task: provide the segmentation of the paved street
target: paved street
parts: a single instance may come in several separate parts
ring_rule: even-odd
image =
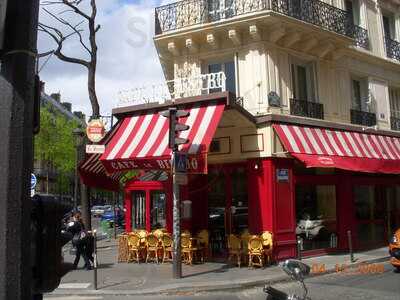
[[[342,274],[338,273],[311,278],[306,280],[308,286],[310,290],[310,297],[314,300],[338,300],[336,299],[347,300],[359,299],[368,300],[386,300],[396,300],[400,299],[400,274],[393,271],[393,269],[388,263],[384,263],[385,271],[381,274],[372,274],[368,275],[362,274],[358,275]],[[76,296],[49,296],[44,299],[50,300],[113,300],[136,299],[154,300],[165,299],[195,299],[199,300],[206,299],[217,299],[224,300],[233,299],[241,300],[252,299],[257,300],[266,299],[260,287],[259,287],[246,290],[195,294],[192,292],[184,292],[173,295],[147,296],[123,296],[125,295],[115,296],[102,295],[84,296],[80,297]],[[297,283],[276,284],[275,287],[282,290],[290,293],[297,292],[301,292]]]

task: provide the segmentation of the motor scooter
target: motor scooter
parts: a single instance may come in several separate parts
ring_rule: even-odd
[[[267,295],[266,300],[311,300],[311,298],[307,297],[308,293],[308,290],[304,282],[304,277],[309,275],[311,268],[307,265],[302,262],[297,260],[289,259],[284,262],[281,266],[284,271],[294,280],[300,283],[303,289],[303,295],[299,296],[294,294],[288,294],[284,292],[274,288],[270,285],[266,285],[263,290]]]

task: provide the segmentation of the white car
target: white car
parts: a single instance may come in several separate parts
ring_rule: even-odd
[[[91,210],[92,215],[95,216],[101,216],[105,211],[104,206],[93,206]]]

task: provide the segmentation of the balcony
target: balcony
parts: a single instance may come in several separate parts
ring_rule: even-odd
[[[385,39],[386,53],[387,57],[398,60],[400,61],[400,44],[399,42],[388,37],[385,37]]]
[[[354,124],[366,126],[370,127],[371,126],[375,126],[377,121],[376,122],[376,117],[375,113],[366,112],[352,109],[350,112],[351,114],[351,123]]]
[[[187,77],[178,78],[160,83],[156,84],[151,84],[139,87],[121,91],[119,93],[119,98],[118,107],[156,102],[162,103],[176,99],[204,95],[217,92],[226,92],[226,77],[224,72],[219,72],[217,73],[210,73]]]
[[[357,32],[362,36],[366,33],[357,30],[350,20],[348,12],[320,1],[316,0],[233,0],[229,1],[209,0],[186,0],[159,7],[155,9],[155,31],[156,35],[201,24],[206,24],[236,17],[242,15],[259,12],[268,11],[291,17],[341,35],[354,38]],[[223,4],[229,2],[229,5]]]
[[[292,115],[305,117],[319,119],[324,119],[324,113],[323,106],[322,104],[308,101],[296,99],[290,99],[290,114]]]
[[[354,37],[356,46],[361,47],[367,50],[369,49],[369,42],[368,31],[365,29],[357,25],[354,25]]]

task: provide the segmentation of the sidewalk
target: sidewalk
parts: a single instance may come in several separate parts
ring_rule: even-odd
[[[172,268],[171,263],[162,264],[148,263],[117,263],[117,249],[115,241],[103,241],[98,242],[98,259],[100,265],[98,271],[98,290],[93,290],[93,271],[86,271],[81,269],[68,273],[63,279],[59,288],[51,294],[56,295],[93,295],[97,294],[108,295],[137,295],[185,292],[198,292],[229,289],[240,289],[263,285],[267,282],[274,283],[289,280],[288,276],[283,272],[279,266],[272,266],[261,269],[250,269],[246,267],[238,268],[226,263],[209,263],[190,266],[183,265],[183,278],[178,280],[172,278]],[[302,260],[309,265],[324,265],[327,273],[335,272],[335,264],[355,265],[362,263],[384,262],[388,260],[388,252],[387,247],[355,254],[356,262],[351,264],[349,255],[329,255]],[[73,257],[66,253],[65,260],[72,261]],[[81,267],[83,262],[79,262]]]

